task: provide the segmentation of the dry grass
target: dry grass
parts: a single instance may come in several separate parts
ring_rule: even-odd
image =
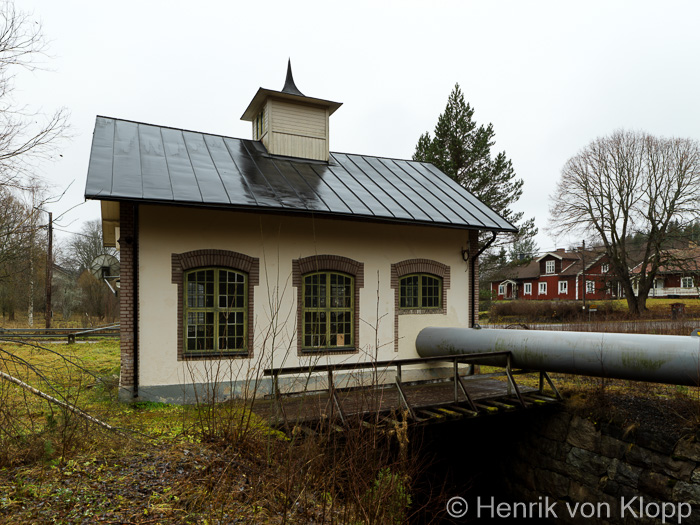
[[[99,521],[138,523],[230,523],[237,519],[247,523],[401,523],[414,511],[410,506],[412,481],[419,475],[420,463],[408,459],[406,427],[399,424],[387,433],[371,425],[353,424],[350,430],[339,434],[332,425],[321,425],[313,438],[296,431],[289,438],[271,429],[242,403],[234,402],[183,406],[154,403],[116,403],[119,350],[117,340],[91,344],[41,344],[45,349],[1,342],[3,370],[127,432],[128,437],[104,430],[7,382],[0,382],[0,523],[62,522],[73,523]]]
[[[357,421],[349,431],[339,432],[327,422],[317,428],[313,438],[298,430],[286,436],[269,428],[242,403],[208,403],[189,407],[156,403],[117,404],[118,341],[104,341],[92,344],[45,344],[48,350],[1,342],[3,370],[73,403],[110,424],[129,431],[131,439],[104,430],[4,382],[0,386],[0,523],[62,522],[79,523],[101,520],[124,523],[281,523],[401,523],[418,514],[414,489],[420,482],[422,468],[418,443],[413,443],[400,414],[395,415],[396,425],[387,431]],[[700,390],[691,388],[557,375],[553,378],[564,394],[571,409],[600,420],[613,419],[631,427],[643,425],[657,432],[693,433],[700,427]],[[650,325],[621,322],[614,324],[582,324],[581,329],[633,331],[649,331]],[[666,333],[688,334],[692,322],[681,321],[660,327]],[[536,382],[537,378],[518,376],[518,383]],[[444,503],[444,498],[437,494],[427,499]],[[421,521],[432,512],[421,512]]]
[[[628,313],[627,302],[623,299],[618,300],[589,301],[588,306],[595,306],[597,311],[590,314],[582,309],[582,301],[542,301],[524,300],[502,301],[493,302],[487,316],[482,322],[509,324],[514,322],[537,323],[578,322],[587,323],[589,319],[597,322],[610,321],[635,320]],[[649,298],[647,302],[647,312],[638,319],[643,320],[668,320],[672,318],[671,305],[681,303],[685,305],[685,312],[682,319],[695,319],[700,318],[700,299],[683,299]]]
[[[489,322],[495,323],[502,322],[528,322],[532,323],[551,322],[568,322],[576,320],[587,319],[589,313],[582,310],[582,303],[574,301],[545,301],[516,300],[512,301],[501,301],[492,303],[489,313]],[[612,301],[596,303],[598,318],[611,316],[616,309]]]
[[[52,318],[51,328],[71,328],[92,327],[119,322],[119,319],[101,318],[93,316],[74,314],[71,318],[65,319],[57,315]],[[43,311],[34,313],[33,322],[33,326],[30,327],[28,319],[27,312],[23,311],[21,312],[16,312],[13,321],[6,316],[0,317],[0,328],[14,329],[19,328],[25,329],[28,328],[45,328],[45,316]]]

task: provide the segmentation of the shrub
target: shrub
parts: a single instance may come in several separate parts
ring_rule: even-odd
[[[583,310],[581,302],[573,301],[545,301],[516,300],[510,301],[493,302],[489,312],[490,322],[497,322],[506,318],[513,321],[526,322],[571,321],[587,319],[589,314],[587,310]],[[597,310],[595,318],[606,317],[613,313],[613,303],[608,301],[595,302]]]

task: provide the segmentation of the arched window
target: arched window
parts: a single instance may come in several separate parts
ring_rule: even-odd
[[[410,259],[391,264],[391,288],[395,290],[394,327],[394,350],[398,352],[399,342],[399,316],[427,314],[434,315],[447,313],[447,291],[450,287],[450,267],[437,261],[426,259]]]
[[[293,260],[293,285],[297,290],[297,349],[299,355],[357,352],[359,347],[360,290],[364,285],[364,267],[363,263],[341,256],[333,255],[315,255]]]
[[[248,280],[246,273],[222,268],[199,268],[185,272],[184,325],[184,349],[186,354],[193,355],[212,353],[246,352]]]
[[[177,354],[178,360],[189,360],[252,357],[253,353],[254,288],[259,282],[259,260],[234,251],[211,249],[172,254],[172,282],[178,286],[178,321]]]
[[[405,275],[400,278],[399,287],[399,308],[406,309],[438,309],[442,308],[442,278],[434,275],[423,273]]]
[[[303,319],[302,350],[316,350],[320,349],[331,350],[352,349],[354,345],[354,280],[352,276],[336,272],[316,272],[303,275],[303,298],[302,315]]]

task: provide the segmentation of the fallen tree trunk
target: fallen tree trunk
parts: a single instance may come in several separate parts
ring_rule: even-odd
[[[20,380],[4,372],[0,371],[0,378],[17,385],[30,392],[77,415],[105,429],[125,437],[130,437],[122,431],[88,414],[75,406],[60,400],[43,392]]]

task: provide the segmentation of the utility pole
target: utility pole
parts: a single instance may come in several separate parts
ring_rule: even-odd
[[[52,284],[53,268],[52,245],[53,233],[52,212],[47,212],[49,217],[48,226],[48,243],[46,269],[46,301],[45,324],[46,329],[51,328],[52,308]]]
[[[586,291],[587,285],[586,287],[585,269],[586,271],[585,262],[585,240],[582,241],[582,271],[583,303],[583,307],[585,311],[586,305]]]
[[[27,321],[29,327],[33,327],[34,319],[34,296],[35,286],[34,265],[34,261],[33,257],[34,253],[34,246],[36,225],[36,221],[34,211],[31,212],[30,233],[29,258],[29,277],[30,291],[29,295]],[[36,197],[35,190],[32,190],[32,210],[39,209],[35,206],[36,202]]]

